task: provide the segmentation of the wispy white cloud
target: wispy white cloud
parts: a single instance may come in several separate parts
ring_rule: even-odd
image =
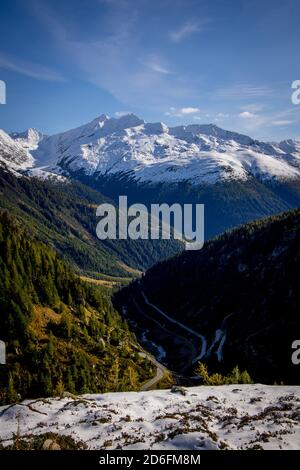
[[[125,111],[116,111],[115,114],[115,116],[119,118],[120,117],[126,116],[126,115],[130,114],[129,112]]]
[[[261,103],[247,103],[246,105],[242,105],[241,104],[240,109],[244,111],[248,111],[255,114],[261,112],[265,107],[265,105]]]
[[[214,80],[206,70],[197,74],[183,69],[181,63],[168,54],[168,48],[164,49],[162,43],[159,47],[156,41],[144,41],[145,32],[141,20],[139,3],[128,0],[96,0],[100,3],[105,3],[105,14],[101,11],[98,16],[99,28],[83,33],[82,26],[76,15],[60,16],[49,0],[28,0],[27,4],[35,4],[32,13],[37,14],[37,19],[49,35],[74,75],[105,90],[120,102],[116,116],[124,115],[122,110],[141,108],[165,114],[166,116],[197,121],[218,122],[229,128],[250,131],[257,135],[274,126],[274,134],[278,133],[279,127],[294,123],[297,119],[295,115],[286,115],[277,109],[270,110],[267,106],[282,107],[275,100],[279,95],[276,85],[259,78],[252,83],[251,79],[242,78],[233,86],[225,86],[209,92],[210,84],[206,80]],[[173,29],[170,25],[165,34],[174,47],[192,35],[205,31],[211,20],[199,18],[184,21]],[[56,79],[63,79],[55,71],[30,69],[36,75]],[[201,103],[201,110],[194,104]],[[30,67],[21,67],[28,72]],[[300,111],[295,106],[294,114]],[[186,103],[195,105],[181,106]],[[168,109],[170,103],[175,105]]]
[[[168,74],[171,72],[168,69],[158,63],[154,62],[151,62],[147,64],[151,70],[152,69],[155,72],[163,74]]]
[[[249,111],[244,111],[238,114],[238,117],[240,120],[241,125],[244,130],[249,132],[254,131],[259,128],[269,128],[274,126],[277,127],[282,126],[282,127],[290,125],[299,122],[300,120],[299,114],[293,109],[286,109],[288,110],[276,111],[271,111],[263,113],[253,113]]]
[[[61,73],[53,69],[43,65],[34,63],[29,61],[1,54],[0,55],[0,68],[6,69],[38,80],[50,81],[57,82],[65,82],[66,80]]]
[[[194,114],[200,111],[201,110],[197,107],[182,107],[184,108],[180,108],[180,111],[183,115],[188,114]]]
[[[245,99],[259,97],[263,97],[272,95],[273,91],[270,87],[266,86],[259,86],[248,84],[236,84],[238,85],[217,89],[214,94],[219,97],[231,99],[235,98],[240,99]]]
[[[228,113],[219,112],[216,117],[222,119],[228,119],[230,116],[230,114]]]
[[[290,120],[286,120],[282,119],[283,120],[277,120],[271,121],[271,124],[275,126],[287,126],[291,124],[293,124],[294,121]]]
[[[140,61],[142,65],[147,67],[150,70],[159,74],[163,74],[167,75],[171,73],[165,59],[161,57],[161,55],[150,54],[146,59]]]
[[[115,36],[91,43],[80,41],[70,41],[65,45],[69,54],[80,69],[86,80],[106,90],[119,100],[125,104],[149,106],[163,106],[164,102],[175,97],[190,96],[191,90],[179,81],[175,75],[170,73],[166,66],[159,62],[146,63],[140,58],[143,53],[129,32],[126,38],[119,36],[117,31]]]
[[[218,112],[217,114],[212,117],[213,116],[209,115],[205,116],[211,119],[216,123],[221,125],[222,123],[226,121],[226,122],[232,117],[230,113]]]
[[[201,29],[201,27],[199,23],[192,20],[189,20],[181,25],[178,29],[171,31],[169,34],[170,39],[174,42],[179,42],[184,39],[191,34],[199,32]]]
[[[239,116],[240,117],[244,119],[252,119],[257,117],[257,115],[249,111],[244,111],[240,113]]]
[[[51,34],[59,49],[71,66],[76,68],[80,78],[96,85],[105,90],[126,106],[142,106],[149,109],[164,109],[170,101],[181,99],[192,100],[198,91],[190,85],[189,78],[172,72],[167,60],[158,51],[141,41],[139,36],[140,20],[138,4],[126,1],[107,1],[108,9],[105,16],[98,18],[104,30],[108,30],[109,34],[98,34],[91,39],[86,36],[82,37],[82,29],[73,22],[70,28],[70,20],[63,19],[57,15],[50,2],[46,2],[47,7],[39,9],[39,3],[34,0],[30,0],[36,5],[33,11],[39,21],[45,25],[49,34]]]
[[[168,111],[165,112],[166,117],[167,116],[174,117],[181,117],[189,115],[193,115],[200,112],[200,109],[197,107],[196,107],[189,106],[180,108],[170,107]]]

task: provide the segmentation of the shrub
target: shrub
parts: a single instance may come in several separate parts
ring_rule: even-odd
[[[250,376],[247,371],[241,372],[238,366],[235,366],[229,374],[225,376],[218,373],[214,373],[209,375],[207,367],[203,362],[199,362],[197,367],[195,371],[197,375],[201,377],[204,385],[212,385],[245,384],[249,384],[253,383]]]

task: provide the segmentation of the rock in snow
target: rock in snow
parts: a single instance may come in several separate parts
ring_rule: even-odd
[[[174,393],[170,390],[163,390],[144,392],[111,393],[98,395],[30,400],[11,406],[1,406],[0,411],[0,443],[4,446],[10,445],[14,436],[19,428],[20,438],[32,435],[40,435],[46,432],[71,436],[76,441],[84,441],[89,449],[156,449],[172,450],[247,449],[252,448],[275,449],[298,449],[300,440],[300,386],[267,386],[253,383],[253,385],[203,386],[186,389],[186,394]]]
[[[265,180],[283,180],[300,179],[300,142],[292,140],[276,143],[265,143],[254,140],[247,136],[221,129],[214,125],[194,125],[169,127],[162,123],[146,123],[135,115],[131,114],[117,118],[110,118],[103,114],[89,123],[72,130],[51,136],[44,136],[34,129],[30,129],[24,133],[8,136],[4,131],[0,131],[0,161],[4,162],[8,168],[16,169],[18,162],[21,170],[31,169],[30,174],[36,176],[56,173],[60,175],[64,172],[66,176],[70,172],[83,171],[86,175],[125,176],[143,182],[154,183],[164,181],[169,182],[190,181],[195,184],[210,184],[231,179],[245,180],[251,176]],[[38,172],[41,167],[43,173]]]

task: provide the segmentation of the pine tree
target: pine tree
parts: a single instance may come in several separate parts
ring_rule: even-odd
[[[60,327],[60,331],[61,331],[63,337],[68,338],[66,339],[70,338],[72,330],[72,319],[69,313],[65,312],[64,311],[61,315]]]
[[[75,385],[74,383],[72,374],[71,369],[68,369],[67,380],[67,389],[70,393],[74,393],[75,391]]]
[[[8,381],[7,396],[7,400],[9,403],[13,403],[17,401],[18,397],[18,395],[15,389],[13,377],[11,373],[9,373]]]
[[[51,359],[54,355],[55,350],[54,341],[54,337],[52,333],[53,332],[50,332],[49,337],[49,341],[47,346],[46,351],[48,354]]]
[[[247,371],[243,371],[241,374],[240,380],[242,384],[252,384],[253,382],[248,372]]]
[[[113,363],[110,370],[107,381],[107,386],[108,390],[117,391],[119,386],[119,374],[120,370],[119,359],[118,356]]]
[[[45,396],[51,396],[52,394],[53,389],[50,371],[46,371],[46,372],[41,374],[41,379],[40,381],[42,392]]]
[[[62,396],[63,393],[65,388],[64,385],[64,383],[61,378],[60,378],[54,390],[54,395],[57,396]]]
[[[138,376],[136,371],[133,367],[129,365],[126,370],[124,374],[123,383],[124,386],[125,384],[125,389],[130,390],[137,390],[138,388]]]

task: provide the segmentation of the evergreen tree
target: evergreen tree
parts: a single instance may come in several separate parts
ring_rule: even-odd
[[[17,401],[18,397],[18,395],[15,389],[14,385],[14,381],[11,373],[9,373],[8,383],[7,394],[7,399],[8,403],[13,403]]]

